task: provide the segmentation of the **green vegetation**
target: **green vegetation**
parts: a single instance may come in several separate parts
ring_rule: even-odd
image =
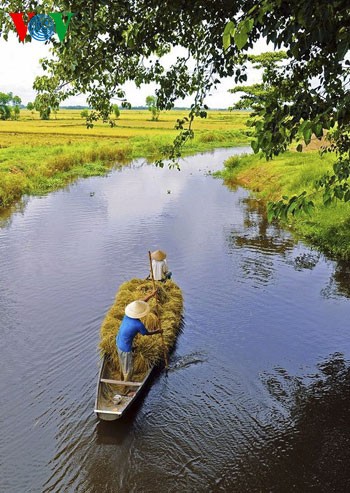
[[[38,94],[35,99],[34,103],[34,109],[39,112],[40,118],[43,120],[49,120],[50,118],[51,110],[54,112],[55,116],[59,108],[59,103],[57,99],[56,100],[48,94]]]
[[[32,102],[28,102],[27,106],[27,110],[29,110],[31,112],[32,116],[33,120],[34,119],[35,109],[34,103]]]
[[[287,150],[290,144],[300,139],[299,150],[310,141],[313,135],[320,138],[326,133],[332,138],[332,149],[337,159],[332,173],[322,178],[321,183],[326,201],[334,197],[350,202],[350,62],[349,57],[350,41],[348,0],[330,0],[326,2],[297,0],[290,2],[274,0],[239,2],[224,2],[220,0],[188,2],[151,2],[147,0],[132,2],[117,2],[110,0],[88,3],[82,0],[74,0],[74,10],[79,13],[69,24],[69,32],[60,43],[52,43],[49,58],[40,60],[45,74],[35,79],[33,87],[53,105],[75,94],[86,94],[88,105],[92,110],[87,120],[90,125],[100,118],[113,124],[110,118],[113,99],[120,98],[123,108],[130,107],[123,87],[126,81],[134,81],[137,87],[152,82],[156,84],[156,110],[171,110],[176,101],[191,95],[193,101],[188,116],[178,120],[177,128],[180,132],[171,145],[162,146],[162,157],[170,159],[170,164],[175,166],[184,146],[193,136],[192,120],[207,117],[206,97],[225,77],[232,77],[238,86],[247,82],[247,68],[252,59],[249,53],[259,39],[265,39],[275,51],[284,48],[286,58],[271,60],[271,53],[254,60],[264,68],[263,85],[246,86],[248,99],[254,99],[254,153],[262,151],[268,159]],[[296,202],[280,202],[279,206],[271,209],[275,216],[297,210],[310,210],[313,202],[302,194]],[[66,10],[67,2],[60,0],[33,0],[29,5],[39,13]],[[0,29],[4,40],[16,29],[10,15],[0,14]],[[167,56],[174,47],[181,48],[169,68]],[[17,11],[18,0],[7,0],[7,11]],[[70,19],[66,12],[67,27]],[[109,22],[117,17],[118,23]],[[30,35],[23,41],[30,42]]]
[[[112,106],[115,117],[117,120],[120,116],[120,110],[118,105],[116,104],[115,104]]]
[[[152,95],[150,95],[146,97],[146,105],[148,108],[148,109],[152,114],[152,121],[157,121],[159,117],[160,112],[157,106],[157,97]]]
[[[18,120],[20,112],[21,98],[12,94],[12,92],[6,93],[0,92],[0,119],[3,120],[10,120],[8,119]]]
[[[127,95],[123,88],[126,81],[134,81],[137,87],[152,82],[156,85],[157,109],[170,110],[178,100],[192,96],[192,104],[186,120],[182,118],[178,125],[179,137],[164,149],[164,158],[170,158],[175,165],[183,146],[193,135],[192,121],[206,116],[206,97],[227,77],[231,77],[237,85],[246,84],[250,51],[258,40],[265,39],[274,51],[284,48],[287,58],[274,66],[260,57],[260,63],[271,65],[262,80],[270,89],[259,96],[261,105],[256,109],[254,150],[264,152],[267,157],[279,154],[298,138],[306,144],[314,134],[318,137],[333,129],[333,149],[337,154],[337,165],[330,176],[322,182],[327,196],[341,196],[344,201],[350,200],[350,137],[350,63],[349,56],[350,40],[348,0],[330,0],[326,2],[298,0],[291,2],[276,0],[237,2],[197,0],[193,2],[153,2],[149,0],[138,0],[134,2],[117,2],[113,0],[94,2],[76,0],[71,4],[77,14],[69,24],[68,33],[60,43],[52,42],[49,58],[40,60],[45,74],[35,79],[34,87],[39,93],[62,101],[75,94],[86,94],[88,104],[92,111],[89,116],[91,125],[99,117],[111,123],[112,100],[120,98],[122,108],[128,107]],[[29,6],[38,13],[67,10],[67,2],[62,0],[32,0]],[[5,13],[0,16],[0,29],[4,40],[15,27],[10,16]],[[18,11],[18,0],[6,0],[7,11]],[[292,205],[295,211],[295,204],[286,203],[285,211]],[[170,67],[168,54],[172,52],[173,57]],[[174,47],[183,49],[175,52]]]
[[[127,94],[122,90],[126,81],[134,81],[137,87],[152,82],[156,84],[157,110],[171,110],[177,100],[190,96],[193,102],[186,118],[182,115],[177,124],[179,133],[170,145],[160,146],[162,158],[170,159],[170,165],[176,165],[184,147],[193,137],[193,121],[207,116],[206,97],[225,77],[232,77],[238,86],[247,82],[247,68],[252,61],[249,51],[261,37],[270,43],[273,50],[284,49],[287,59],[271,60],[271,54],[255,59],[265,70],[263,77],[263,87],[247,86],[248,98],[255,98],[253,152],[263,152],[268,159],[287,150],[290,144],[299,140],[298,150],[314,136],[321,138],[326,133],[331,139],[331,150],[336,154],[336,163],[331,173],[321,179],[325,201],[335,198],[350,202],[350,64],[349,55],[350,41],[348,0],[330,0],[326,2],[297,0],[290,2],[275,0],[232,2],[197,0],[194,7],[193,2],[151,2],[147,0],[132,2],[117,2],[110,0],[91,2],[75,0],[73,9],[80,14],[69,23],[68,34],[61,43],[52,43],[49,58],[41,60],[45,75],[36,78],[33,88],[46,99],[46,105],[54,111],[58,103],[75,94],[86,94],[91,111],[86,122],[91,126],[100,118],[112,125],[116,121],[110,119],[113,99],[120,98],[122,108],[128,108]],[[311,210],[312,201],[301,193],[299,198],[270,209],[276,217],[297,210]],[[66,10],[67,2],[60,0],[33,0],[29,5],[39,13]],[[0,29],[4,40],[15,28],[10,16],[0,13]],[[182,48],[169,67],[167,56],[175,46]],[[7,0],[7,11],[17,11],[18,0]],[[117,24],[109,21],[118,18]],[[24,42],[31,41],[28,35]]]
[[[350,259],[350,204],[335,200],[326,206],[323,201],[323,190],[315,189],[315,181],[321,178],[326,173],[332,171],[332,167],[336,157],[331,154],[326,154],[321,157],[317,151],[310,151],[305,153],[287,152],[271,161],[260,160],[257,155],[249,155],[242,157],[233,156],[225,162],[225,170],[215,175],[222,177],[226,185],[240,184],[252,190],[257,196],[265,201],[278,201],[284,196],[291,196],[306,191],[312,198],[315,204],[315,208],[311,216],[304,213],[295,217],[289,216],[286,223],[296,233],[323,251],[344,259]]]
[[[251,42],[257,31],[263,33],[276,49],[285,48],[285,52],[265,53],[257,56],[245,54],[244,60],[263,70],[262,83],[249,86],[236,86],[231,92],[243,92],[241,102],[235,105],[236,109],[249,106],[252,110],[250,124],[254,129],[254,139],[251,144],[255,154],[262,153],[269,159],[286,151],[292,143],[298,142],[297,151],[302,152],[304,145],[308,146],[313,136],[321,140],[327,133],[328,150],[335,154],[334,164],[329,173],[319,177],[318,184],[324,191],[322,196],[325,205],[332,202],[335,198],[350,203],[350,95],[349,91],[350,67],[349,55],[350,35],[346,27],[349,17],[349,11],[345,1],[330,1],[325,5],[312,1],[305,6],[305,2],[281,2],[273,0],[266,0],[243,12],[238,22],[227,22],[222,42],[226,51],[231,44],[240,50]],[[288,214],[311,213],[315,204],[307,189],[292,197],[283,197],[278,202],[269,204],[268,218],[286,218]],[[279,25],[280,14],[288,21]]]
[[[146,157],[150,162],[158,158],[162,147],[170,144],[178,132],[174,128],[174,122],[183,115],[183,111],[171,111],[161,113],[159,121],[153,122],[149,120],[149,111],[124,110],[118,120],[117,125],[111,128],[101,123],[95,123],[94,127],[88,130],[79,110],[60,110],[59,119],[42,121],[38,115],[29,110],[24,110],[19,121],[0,121],[1,144],[0,149],[0,207],[6,207],[18,200],[24,194],[44,194],[61,187],[77,178],[106,173],[113,165],[125,163],[136,157]],[[186,146],[186,153],[194,153],[218,147],[241,145],[249,142],[248,131],[245,125],[246,112],[210,111],[207,119],[198,121],[196,136]]]

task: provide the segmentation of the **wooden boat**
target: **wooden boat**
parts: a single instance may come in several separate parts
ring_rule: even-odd
[[[105,356],[102,361],[99,373],[96,395],[94,412],[99,419],[107,421],[112,421],[121,418],[141,393],[153,370],[153,367],[145,374],[144,379],[140,382],[125,382],[118,380],[111,379],[107,357]],[[135,388],[135,395],[129,397],[120,393],[120,389],[126,386],[129,388]],[[118,399],[114,399],[116,395]]]
[[[169,280],[161,284],[157,284],[157,300],[153,298],[149,300],[150,311],[145,318],[144,323],[148,330],[153,331],[160,326],[160,318],[163,332],[161,336],[152,336],[151,338],[138,336],[134,339],[133,344],[135,350],[133,361],[133,382],[123,382],[120,370],[120,365],[116,347],[116,336],[125,313],[125,306],[136,299],[142,299],[154,289],[154,283],[148,280],[140,279],[131,279],[120,286],[114,302],[106,315],[101,327],[100,349],[102,354],[102,362],[98,379],[94,411],[98,418],[110,421],[122,417],[132,404],[139,396],[150,376],[153,369],[163,361],[166,361],[167,355],[173,346],[181,328],[183,301],[181,290],[173,281]],[[125,387],[135,390],[135,395],[126,397]]]

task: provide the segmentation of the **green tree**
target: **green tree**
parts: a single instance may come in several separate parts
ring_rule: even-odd
[[[40,119],[45,120],[46,120],[50,119],[51,109],[51,99],[49,95],[44,93],[42,94],[38,94],[35,99],[34,104],[35,109],[39,112],[40,118]]]
[[[13,110],[13,116],[15,120],[18,120],[20,113],[21,98],[17,96],[13,96],[12,98]]]
[[[59,111],[59,104],[63,97],[63,93],[58,88],[59,80],[56,75],[50,77],[46,75],[35,79],[33,87],[38,93],[34,102],[35,109],[39,112],[40,118],[46,120],[50,118],[51,110],[54,114],[56,120],[57,111]]]
[[[82,118],[86,118],[85,119],[89,116],[89,112],[88,109],[83,109],[80,114]]]
[[[193,103],[189,116],[178,121],[177,126],[180,132],[168,154],[171,159],[177,159],[182,144],[193,135],[192,125],[194,117],[206,117],[205,97],[225,76],[233,77],[236,84],[244,84],[247,79],[247,52],[262,36],[277,49],[285,49],[289,58],[288,63],[276,69],[274,83],[279,96],[266,100],[266,104],[260,113],[260,124],[256,125],[255,147],[269,158],[282,151],[300,134],[306,144],[314,133],[318,138],[325,130],[333,129],[333,150],[339,155],[333,176],[321,183],[331,200],[334,195],[350,200],[350,193],[346,184],[350,174],[349,143],[350,96],[348,88],[349,82],[350,11],[347,0],[294,0],[290,2],[278,0],[246,0],[242,2],[221,0],[184,2],[177,0],[137,0],[133,2],[110,0],[89,2],[75,0],[70,5],[76,14],[70,24],[66,37],[59,43],[52,41],[52,58],[43,61],[43,67],[49,75],[34,82],[38,91],[54,93],[61,100],[73,94],[85,93],[91,108],[90,123],[100,117],[108,122],[111,111],[111,98],[125,98],[122,84],[131,79],[139,86],[143,83],[155,82],[158,88],[156,92],[158,109],[171,109],[177,99],[192,95]],[[0,12],[0,28],[5,39],[15,26],[7,12],[21,10],[22,4],[17,0],[7,0],[5,9]],[[31,9],[40,12],[68,9],[66,0],[31,1]],[[180,54],[169,68],[162,57],[170,51],[173,45],[185,48],[185,54]]]
[[[117,120],[120,116],[120,110],[118,105],[117,104],[113,104],[113,106],[112,106],[115,117]]]
[[[157,106],[157,97],[155,96],[150,95],[146,97],[146,105],[148,109],[152,114],[152,121],[158,121],[160,111],[159,110]]]
[[[27,109],[31,112],[32,116],[32,119],[34,119],[34,113],[35,109],[34,104],[33,102],[28,102],[27,107]]]
[[[350,63],[347,56],[350,46],[350,38],[349,31],[346,27],[350,18],[349,10],[344,2],[338,1],[302,4],[298,2],[286,3],[264,1],[255,5],[241,16],[238,23],[230,22],[226,24],[223,37],[224,48],[229,49],[231,43],[240,49],[248,45],[248,38],[256,32],[261,32],[277,47],[286,46],[288,60],[284,63],[265,66],[262,86],[253,90],[264,90],[258,94],[246,91],[242,105],[253,97],[254,107],[252,126],[256,129],[252,146],[255,153],[262,152],[268,160],[287,149],[294,141],[298,141],[297,150],[301,153],[304,144],[309,144],[313,135],[320,140],[327,133],[330,143],[327,150],[336,152],[337,160],[333,167],[333,172],[324,177],[315,184],[324,191],[323,198],[325,204],[330,204],[335,198],[350,202],[350,96],[348,87],[350,82]],[[295,214],[302,210],[309,213],[313,206],[313,201],[303,192],[299,196],[285,197],[276,203],[269,204],[269,217],[286,217],[288,213]],[[277,26],[279,14],[285,18],[278,30]]]
[[[19,118],[20,110],[21,98],[15,95],[11,92],[7,93],[0,92],[0,119],[5,120],[12,118],[16,120]]]
[[[11,100],[12,94],[0,92],[0,119],[2,120],[6,120],[10,118],[11,114],[9,104]]]
[[[3,104],[0,104],[0,119],[2,120],[6,120],[10,119],[11,115],[11,112],[9,107]]]
[[[228,91],[232,93],[240,93],[240,99],[231,109],[237,109],[254,110],[254,117],[256,112],[258,112],[268,97],[270,97],[274,89],[274,84],[270,74],[270,72],[275,70],[277,65],[282,62],[287,58],[286,52],[282,51],[276,52],[266,52],[259,55],[248,55],[246,59],[251,63],[253,68],[263,70],[262,77],[262,81],[249,86],[245,85],[238,85]]]

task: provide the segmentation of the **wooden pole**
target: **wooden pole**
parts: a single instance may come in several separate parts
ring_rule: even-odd
[[[163,350],[163,352],[165,364],[166,369],[168,369],[168,358],[164,340],[163,333],[161,333],[161,338]],[[153,289],[156,290],[156,287],[154,277],[152,262],[151,252],[149,250],[148,254],[149,254],[150,269],[151,277],[153,285]],[[161,329],[161,323],[158,305],[157,293],[156,295],[156,302],[157,312],[158,324],[158,328]]]

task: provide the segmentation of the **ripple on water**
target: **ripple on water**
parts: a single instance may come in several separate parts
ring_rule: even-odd
[[[218,169],[233,150],[224,150],[187,158],[181,172],[157,169],[140,162],[104,177],[89,178],[46,197],[30,199],[23,213],[16,214],[0,231],[0,308],[2,377],[0,383],[2,402],[0,462],[1,468],[0,490],[7,491],[153,492],[158,491],[268,491],[303,490],[303,486],[329,488],[349,484],[347,461],[350,440],[347,432],[349,345],[347,321],[349,317],[348,264],[333,263],[293,240],[289,233],[267,223],[261,203],[251,199],[245,189],[228,190],[205,173]],[[169,375],[159,371],[138,404],[118,423],[97,423],[92,413],[98,368],[99,328],[121,282],[133,277],[147,277],[149,249],[166,249],[171,269],[185,296],[184,328],[171,359]]]

